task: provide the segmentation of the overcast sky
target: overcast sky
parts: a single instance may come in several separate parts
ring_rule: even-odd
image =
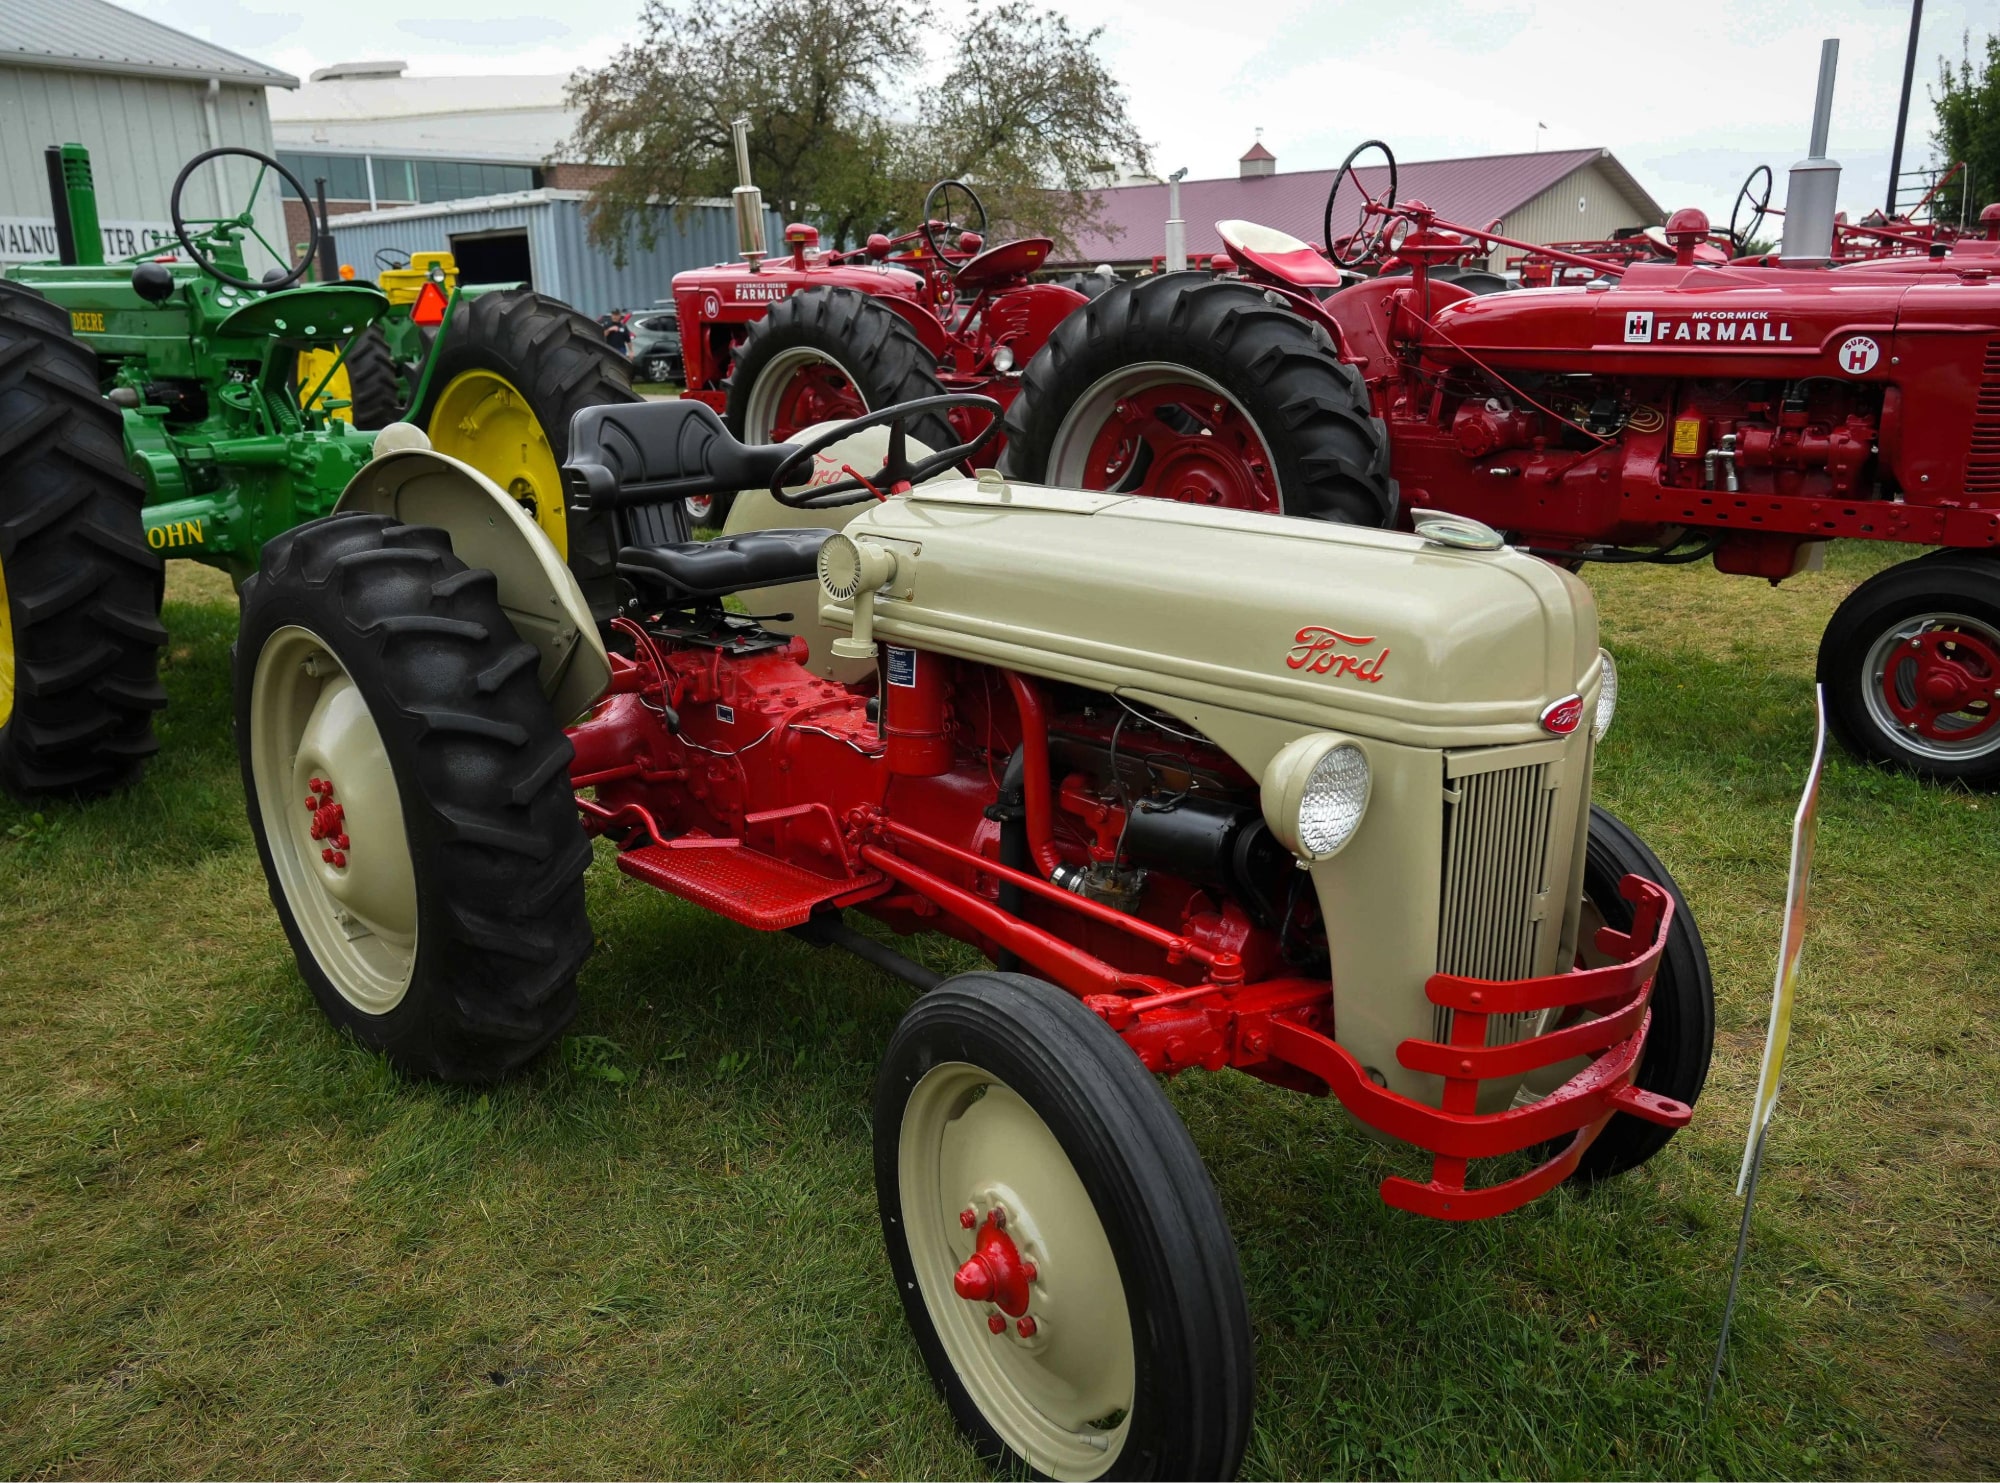
[[[1734,0],[1730,3],[1531,0],[1280,0],[1240,8],[1213,0],[1043,0],[1082,26],[1103,26],[1102,49],[1129,93],[1134,116],[1161,173],[1185,165],[1196,178],[1230,174],[1259,127],[1283,170],[1334,166],[1359,139],[1379,136],[1409,160],[1551,147],[1608,146],[1668,209],[1691,203],[1725,217],[1740,181],[1759,162],[1774,166],[1781,202],[1785,167],[1806,152],[1820,39],[1838,35],[1842,46],[1830,153],[1843,164],[1842,204],[1855,214],[1882,201],[1907,35],[1910,0]],[[547,73],[600,64],[634,32],[638,0],[348,0],[299,8],[296,0],[122,0],[133,9],[302,76],[334,61],[386,56],[408,59],[412,73]],[[1962,35],[2000,30],[2000,0],[1928,0],[1904,168],[1927,162],[1933,117],[1927,95],[1942,56],[1959,57]]]

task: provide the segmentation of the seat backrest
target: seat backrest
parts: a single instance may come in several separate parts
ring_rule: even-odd
[[[577,413],[571,423],[570,456],[563,469],[572,502],[615,509],[704,495],[728,494],[765,484],[792,450],[788,444],[746,445],[736,440],[712,408],[688,398],[591,407]]]

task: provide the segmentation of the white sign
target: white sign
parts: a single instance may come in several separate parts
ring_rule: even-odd
[[[181,255],[171,224],[162,222],[106,221],[99,223],[105,261],[112,262],[139,256]],[[0,262],[57,261],[59,254],[54,218],[50,217],[0,217]]]
[[[1873,369],[1879,360],[1880,351],[1877,341],[1866,335],[1856,335],[1843,342],[1838,353],[1841,369],[1852,375],[1862,375]]]
[[[1817,733],[1807,782],[1794,819],[1791,860],[1772,1008],[1751,1122],[1737,1189],[1741,1196],[1750,1180],[1762,1131],[1775,1111],[1789,1039],[1796,981],[1807,923],[1807,898],[1810,887],[1827,729],[1823,689],[1816,687]]]

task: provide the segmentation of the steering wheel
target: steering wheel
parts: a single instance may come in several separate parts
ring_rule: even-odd
[[[1353,270],[1375,255],[1383,245],[1396,198],[1397,170],[1394,156],[1386,144],[1378,140],[1368,140],[1356,146],[1336,172],[1324,210],[1323,231],[1330,260],[1337,266]],[[1351,178],[1360,201],[1355,228],[1348,236],[1348,255],[1343,256],[1335,245],[1334,219],[1336,202],[1343,182]],[[1378,201],[1369,197],[1354,171],[1355,161],[1369,149],[1379,151],[1387,165],[1389,174],[1387,195]],[[1374,224],[1373,231],[1368,228],[1372,217]]]
[[[304,184],[276,159],[245,147],[227,146],[204,151],[187,162],[174,180],[170,196],[170,216],[177,239],[190,258],[205,274],[227,285],[250,290],[277,290],[297,283],[311,266],[321,229]],[[242,156],[258,163],[259,169],[240,214],[216,218],[185,218],[182,211],[183,190],[193,173],[206,162],[227,156]],[[264,239],[253,220],[266,173],[276,171],[294,190],[306,217],[306,250],[296,263]],[[217,249],[238,244],[246,232],[280,262],[290,264],[289,272],[262,282],[239,277],[218,267],[212,255]],[[189,227],[204,227],[202,232],[191,235]]]
[[[410,267],[412,260],[411,253],[398,247],[385,247],[376,249],[373,255],[376,266],[385,271],[400,271]]]
[[[1767,163],[1752,169],[1740,190],[1732,208],[1729,227],[1729,234],[1735,255],[1741,255],[1749,241],[1756,239],[1766,218],[1773,186],[1772,171]],[[1752,208],[1750,223],[1745,231],[1738,232],[1738,220],[1747,202]],[[1753,189],[1760,174],[1763,178],[1761,196]]]
[[[1001,431],[1002,406],[991,397],[962,393],[926,397],[895,404],[838,425],[793,450],[774,470],[769,488],[775,500],[792,509],[831,508],[875,498],[877,488],[898,483],[917,485],[968,459],[993,441]],[[792,492],[786,486],[797,482],[818,453],[856,432],[886,423],[890,425],[889,444],[884,462],[871,480],[857,476]],[[905,426],[913,418],[963,407],[989,413],[989,423],[972,439],[934,453],[912,464],[908,457]]]
[[[941,207],[949,205],[950,193],[955,190],[964,196],[978,215],[977,232],[983,237],[987,230],[988,217],[982,201],[970,187],[955,179],[943,179],[932,185],[923,201],[921,234],[934,255],[943,261],[944,249],[939,246],[935,229],[941,228],[955,235],[966,230],[969,224],[949,215],[940,218],[933,206],[934,201]]]

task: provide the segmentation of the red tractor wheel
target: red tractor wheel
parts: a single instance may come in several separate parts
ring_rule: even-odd
[[[2000,787],[2000,560],[1985,552],[1947,552],[1900,564],[1870,578],[1844,600],[1829,623],[1819,650],[1818,678],[1825,690],[1830,726],[1852,753],[1938,781],[1959,781],[1975,787]]]
[[[822,422],[848,419],[901,402],[946,394],[932,358],[906,320],[888,306],[856,290],[830,287],[807,290],[774,304],[764,318],[751,325],[733,363],[726,418],[732,432],[745,443],[787,442],[805,428]],[[910,434],[934,449],[964,440],[936,415],[911,423]],[[689,500],[689,515],[697,524],[723,524],[732,496],[706,498],[702,510]]]
[[[1177,273],[1113,287],[1062,321],[1023,374],[1022,390],[1007,413],[1003,470],[1013,478],[1066,487],[1146,494],[1196,503],[1371,525],[1391,524],[1397,505],[1383,424],[1372,416],[1358,372],[1340,360],[1322,331],[1288,310],[1272,306],[1253,285]]]

